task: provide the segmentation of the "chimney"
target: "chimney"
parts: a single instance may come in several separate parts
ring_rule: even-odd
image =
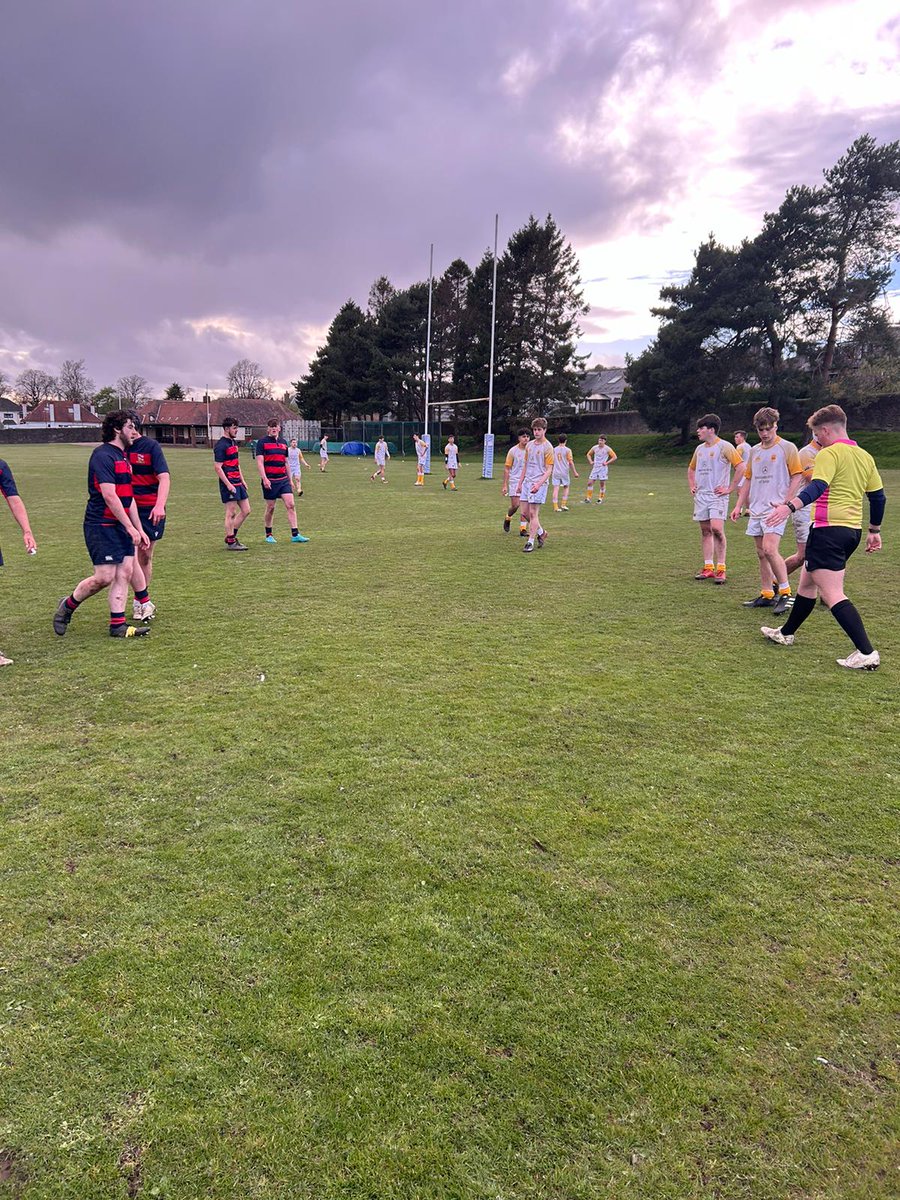
[[[75,401],[72,406],[73,421],[77,423],[81,423],[81,404]]]
[[[53,402],[48,403],[49,424],[55,424],[55,406]]]

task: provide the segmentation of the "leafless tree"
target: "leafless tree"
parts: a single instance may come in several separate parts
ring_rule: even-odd
[[[248,359],[241,359],[228,370],[227,377],[229,394],[236,399],[272,399],[272,383],[263,376],[260,364]]]
[[[5,396],[11,382],[10,378],[6,374],[3,370],[0,370],[0,397]]]
[[[135,408],[152,398],[152,395],[149,382],[143,377],[139,375],[130,375],[117,380],[116,389],[117,396],[123,407],[128,408]]]
[[[42,370],[30,368],[24,371],[16,378],[15,389],[16,398],[30,410],[42,402],[51,398],[56,394],[57,382],[53,376]]]
[[[56,384],[56,393],[60,401],[70,404],[88,404],[95,391],[95,383],[87,374],[84,368],[84,359],[80,360],[66,360],[62,365]]]

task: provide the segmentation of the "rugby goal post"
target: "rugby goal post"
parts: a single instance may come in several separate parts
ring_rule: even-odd
[[[483,441],[482,478],[487,479],[493,479],[494,434],[486,431]],[[447,407],[483,403],[491,405],[491,397],[486,396],[452,401],[442,401],[435,403],[433,407],[441,410]],[[428,421],[426,416],[424,439],[429,449],[425,471],[430,474],[431,460],[431,436],[428,432]]]

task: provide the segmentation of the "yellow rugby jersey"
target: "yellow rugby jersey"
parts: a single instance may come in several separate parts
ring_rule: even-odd
[[[695,487],[697,495],[714,494],[717,487],[726,485],[730,482],[731,467],[741,468],[742,461],[739,451],[730,443],[720,438],[709,444],[701,443],[696,447],[689,466],[695,473]]]
[[[826,490],[812,505],[814,527],[837,526],[861,529],[863,493],[881,490],[883,483],[873,458],[853,441],[848,439],[820,449],[813,464],[812,480],[821,480],[827,484]]]

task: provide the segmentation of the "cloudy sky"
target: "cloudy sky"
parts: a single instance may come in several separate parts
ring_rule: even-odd
[[[223,388],[227,368],[239,357],[253,357],[280,386],[301,375],[340,304],[349,297],[364,305],[371,281],[384,273],[399,287],[426,277],[431,242],[438,274],[456,256],[474,265],[493,239],[493,213],[500,213],[501,242],[530,216],[551,212],[579,253],[590,311],[582,346],[607,366],[645,345],[656,328],[649,311],[663,282],[690,268],[694,248],[711,231],[728,243],[752,233],[793,182],[813,183],[863,131],[885,141],[900,136],[900,23],[896,0],[507,0],[430,5],[417,0],[337,0],[325,5],[286,0],[159,0],[148,6],[117,0],[11,0],[4,8],[3,104],[0,108],[0,369],[13,378],[26,366],[55,371],[64,358],[82,358],[99,387],[136,372],[160,389],[175,380],[198,391]]]

